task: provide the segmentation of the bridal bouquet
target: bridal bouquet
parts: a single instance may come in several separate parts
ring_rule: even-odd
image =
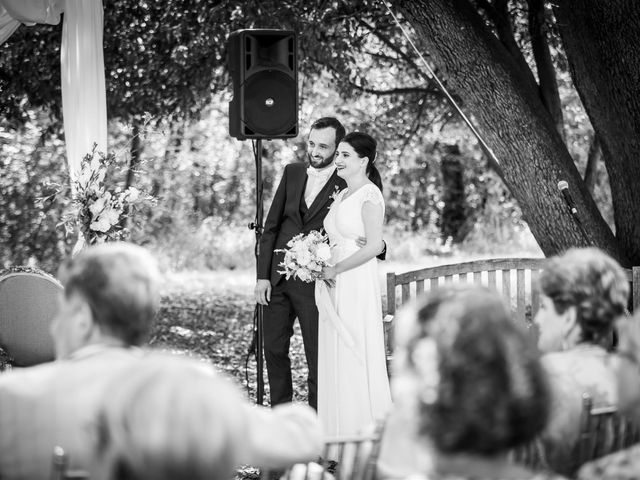
[[[331,253],[327,235],[324,235],[317,231],[313,230],[307,234],[299,234],[293,237],[287,244],[287,249],[275,250],[284,252],[284,261],[278,265],[284,268],[279,273],[285,274],[287,280],[292,277],[297,278],[309,284],[319,278],[323,267],[328,266],[331,257]]]

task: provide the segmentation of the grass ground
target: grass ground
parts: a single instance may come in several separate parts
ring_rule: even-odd
[[[255,277],[254,272],[233,270],[234,271],[175,273],[166,275],[158,321],[150,340],[151,346],[180,354],[209,360],[220,370],[231,376],[246,391],[251,401],[256,401],[257,372],[255,359],[249,351],[253,337],[253,317],[254,313],[253,292]],[[306,371],[301,336],[294,334],[291,347],[295,401],[306,402]],[[268,385],[265,369],[264,381],[268,400]],[[300,330],[296,322],[296,333]]]
[[[152,346],[178,353],[208,360],[235,379],[246,391],[252,401],[256,400],[257,373],[255,360],[249,352],[253,335],[253,317],[254,313],[253,290],[255,282],[255,272],[251,269],[167,273],[164,280],[162,305],[157,325],[150,340]],[[490,254],[469,254],[458,253],[451,255],[423,255],[417,260],[392,260],[379,263],[379,278],[384,296],[386,272],[393,271],[398,273],[423,267],[495,256]],[[294,401],[306,402],[306,365],[299,328],[296,321],[290,352],[292,362],[294,389]],[[537,256],[534,252],[512,253],[511,256]],[[268,400],[268,384],[265,371],[264,375],[266,394]],[[383,308],[386,303],[383,297]]]

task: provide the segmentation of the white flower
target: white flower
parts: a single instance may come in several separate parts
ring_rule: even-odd
[[[297,257],[297,262],[302,266],[308,266],[312,259],[309,251],[302,251]]]
[[[135,202],[139,199],[140,193],[138,189],[134,187],[129,187],[125,192],[127,200],[131,202]]]
[[[98,219],[90,224],[90,229],[94,231],[105,233],[108,232],[112,225],[106,217],[100,216]]]
[[[93,216],[96,217],[104,210],[107,202],[110,198],[110,195],[107,191],[107,194],[103,197],[97,199],[94,203],[90,205],[89,209]]]
[[[307,251],[308,251],[308,247],[304,241],[301,241],[294,243],[291,249],[294,254],[299,256],[300,255]]]
[[[314,279],[313,278],[309,272],[305,270],[299,270],[297,274],[299,279],[303,281],[304,282],[310,282]]]
[[[108,208],[103,212],[101,216],[105,217],[113,227],[115,225],[119,222],[121,213],[122,213],[122,209]]]

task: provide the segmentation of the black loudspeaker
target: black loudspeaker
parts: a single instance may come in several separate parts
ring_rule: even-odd
[[[231,136],[241,140],[248,139],[270,139],[296,137],[298,133],[297,41],[296,32],[284,30],[245,29],[232,32],[228,39],[228,65],[233,85],[233,98],[229,105],[229,131]]]

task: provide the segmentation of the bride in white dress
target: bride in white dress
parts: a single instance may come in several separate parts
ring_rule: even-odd
[[[316,282],[316,300],[319,311],[318,391],[318,415],[327,437],[355,435],[370,430],[373,423],[383,418],[391,406],[391,400],[385,355],[380,288],[376,256],[382,249],[382,227],[385,207],[381,189],[380,177],[374,165],[376,154],[376,141],[366,133],[354,132],[344,137],[337,149],[335,163],[338,175],[346,181],[348,187],[337,195],[323,223],[332,247],[332,266],[323,269],[323,278],[336,285],[331,289],[323,279]],[[366,244],[361,248],[355,244],[358,237],[366,237]]]

